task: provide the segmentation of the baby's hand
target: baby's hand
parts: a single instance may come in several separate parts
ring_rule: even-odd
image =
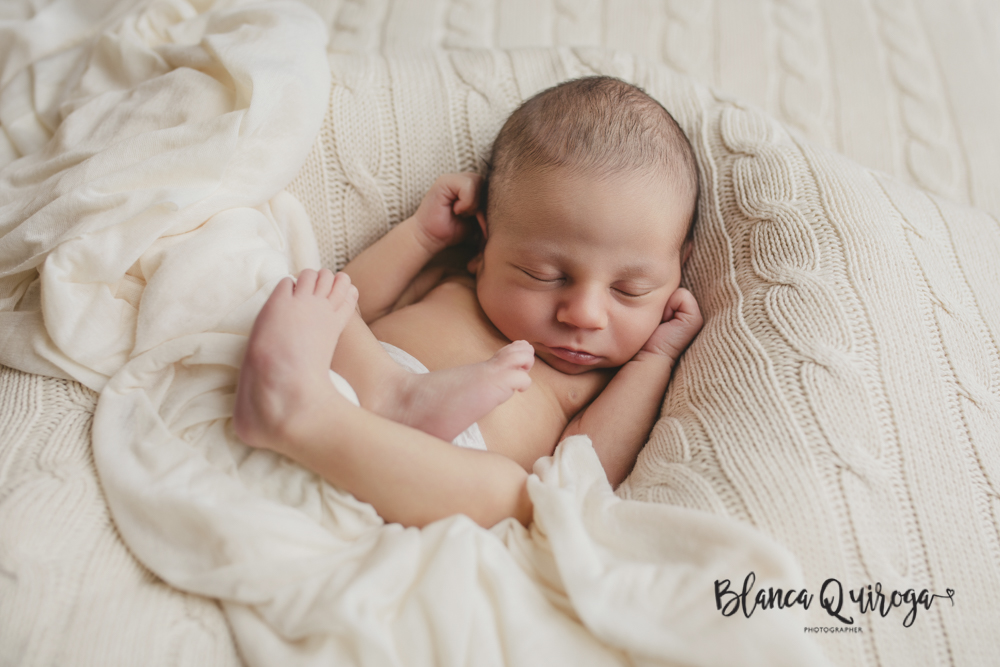
[[[678,288],[670,297],[666,305],[661,324],[657,327],[640,352],[667,356],[676,361],[700,330],[703,322],[699,307],[692,293],[685,288]]]
[[[462,240],[468,229],[468,218],[476,213],[482,177],[475,173],[459,173],[457,174],[446,174],[438,178],[426,194],[414,216],[428,243],[428,248],[433,254]]]

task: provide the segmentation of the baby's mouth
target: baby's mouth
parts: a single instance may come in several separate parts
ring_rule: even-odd
[[[573,364],[580,365],[593,365],[598,363],[602,358],[583,351],[560,347],[548,347],[549,351],[556,357]]]

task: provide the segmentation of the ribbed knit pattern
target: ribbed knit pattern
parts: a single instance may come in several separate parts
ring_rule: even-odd
[[[595,72],[614,74],[641,84],[670,108],[696,145],[703,176],[701,214],[685,281],[699,299],[707,324],[675,373],[662,417],[621,494],[631,498],[675,504],[738,517],[774,536],[799,556],[812,594],[831,576],[854,590],[879,581],[885,590],[956,590],[954,607],[946,600],[919,612],[913,628],[902,627],[904,613],[854,615],[863,635],[818,637],[833,659],[843,665],[986,664],[997,648],[989,591],[1000,588],[1000,290],[1000,227],[989,215],[928,194],[804,141],[755,108],[722,99],[663,67],[596,49],[428,54],[421,58],[331,56],[336,85],[319,146],[292,188],[312,210],[327,207],[315,224],[324,262],[337,267],[414,209],[435,173],[480,167],[496,129],[519,99],[564,78]],[[835,624],[815,603],[808,613],[815,626]],[[325,187],[313,189],[320,163],[325,167]],[[722,573],[741,582],[746,573]]]
[[[51,666],[88,666],[99,667],[240,665],[224,618],[216,602],[180,592],[159,581],[135,559],[122,542],[112,522],[96,474],[90,447],[90,429],[97,395],[77,383],[38,376],[0,366],[0,520],[0,664],[20,667]]]
[[[800,142],[754,110],[724,106],[711,112],[703,129],[708,192],[687,277],[706,314],[706,326],[675,375],[661,420],[623,492],[632,497],[739,515],[778,538],[800,557],[808,584],[816,591],[829,576],[854,589],[880,581],[885,591],[927,588],[943,595],[948,587],[957,591],[956,602],[922,610],[913,629],[872,614],[853,616],[865,633],[863,638],[825,637],[826,645],[842,664],[986,664],[996,655],[995,616],[987,591],[1000,584],[1000,504],[1000,311],[996,286],[1000,231],[991,217],[927,195]],[[823,625],[822,611],[810,620]]]
[[[344,2],[329,15],[331,53],[380,53],[404,55],[425,48],[512,48],[554,46],[597,46],[629,52],[668,66],[762,108],[790,128],[869,167],[899,176],[905,182],[1000,215],[1000,124],[995,121],[1000,102],[1000,5],[992,0],[833,0],[367,0]]]
[[[521,99],[563,78],[601,71],[637,81],[666,102],[695,141],[704,179],[702,214],[685,280],[701,301],[707,325],[676,371],[661,418],[621,494],[736,516],[775,536],[800,558],[812,594],[831,576],[854,588],[879,581],[886,588],[955,589],[955,606],[941,600],[903,629],[900,614],[855,616],[863,635],[817,637],[829,655],[842,665],[986,665],[1000,654],[994,596],[1000,585],[1000,224],[988,215],[949,202],[954,199],[1000,215],[1000,11],[995,3],[918,0],[579,0],[349,0],[317,4],[329,22],[334,81],[329,114],[314,149],[290,188],[312,217],[324,265],[338,268],[411,212],[439,172],[480,168],[499,124]],[[0,368],[0,645],[6,665],[226,665],[239,663],[217,604],[167,588],[139,565],[122,544],[109,517],[90,454],[89,431],[95,396],[75,383]],[[628,57],[599,51],[460,52],[415,56],[425,48],[608,46],[675,68],[757,107],[733,103]],[[813,623],[832,625],[813,603]],[[822,149],[840,151],[871,171]]]

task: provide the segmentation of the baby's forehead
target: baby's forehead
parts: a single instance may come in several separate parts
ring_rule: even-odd
[[[628,254],[627,273],[644,273],[651,263],[672,258],[682,249],[684,240],[683,229],[671,229],[670,221],[664,220],[662,224],[654,226],[634,221],[626,222],[605,234],[590,234],[584,224],[579,224],[579,230],[586,233],[574,234],[575,229],[563,227],[554,233],[549,229],[527,225],[512,225],[507,238],[520,242],[520,251],[535,258],[564,263],[585,250],[588,254],[617,254],[624,249]]]
[[[612,262],[618,279],[640,279],[659,273],[659,267],[681,256],[685,238],[685,230],[664,219],[650,223],[624,218],[621,224],[596,226],[588,220],[562,222],[553,226],[534,219],[523,219],[504,226],[498,234],[490,236],[506,247],[511,256],[540,265],[566,268],[594,262]]]
[[[561,231],[571,233],[578,226],[590,227],[595,216],[612,233],[595,235],[592,242],[616,245],[637,235],[648,235],[651,241],[668,237],[673,240],[671,247],[680,247],[686,237],[695,203],[693,195],[663,172],[648,170],[615,173],[579,172],[564,167],[543,172],[514,173],[490,188],[491,196],[502,201],[502,206],[491,207],[491,224],[503,224],[509,232],[522,237],[531,237],[553,224],[559,223]]]

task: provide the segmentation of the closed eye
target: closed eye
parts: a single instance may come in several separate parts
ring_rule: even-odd
[[[625,290],[618,288],[611,288],[616,292],[621,295],[628,298],[639,298],[645,296],[651,292],[651,290],[642,291],[640,290],[637,291],[633,290]]]
[[[559,282],[562,278],[560,277],[543,277],[535,274],[529,271],[524,269],[520,269],[523,273],[534,280],[539,282],[550,283]]]

